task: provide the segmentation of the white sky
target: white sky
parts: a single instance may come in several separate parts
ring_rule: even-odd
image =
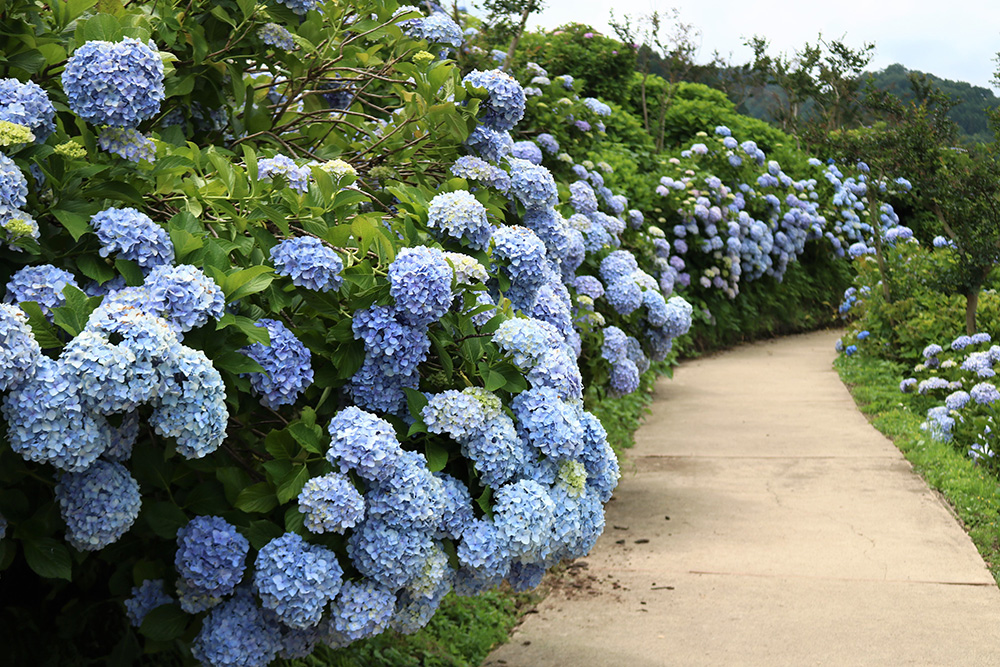
[[[772,54],[784,52],[790,54],[806,42],[815,42],[820,33],[827,39],[843,39],[847,45],[857,49],[863,42],[876,42],[876,54],[870,67],[877,70],[897,62],[911,69],[998,90],[990,81],[998,66],[994,59],[1000,50],[1000,0],[800,0],[793,2],[781,0],[545,0],[546,9],[529,22],[529,28],[542,27],[550,29],[569,22],[588,23],[605,35],[615,37],[608,23],[609,9],[613,8],[616,17],[679,9],[681,20],[699,29],[702,34],[699,61],[708,61],[716,50],[736,64],[749,61],[751,52],[742,43],[756,33],[770,40]]]

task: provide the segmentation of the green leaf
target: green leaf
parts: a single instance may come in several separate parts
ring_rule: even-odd
[[[247,296],[263,291],[273,281],[275,276],[270,266],[255,266],[247,269],[242,269],[226,276],[222,287],[225,294],[227,303],[235,301]]]
[[[83,235],[92,231],[87,217],[78,213],[61,209],[55,209],[51,211],[53,215],[73,237],[74,241],[78,241]]]
[[[429,403],[428,399],[422,392],[409,388],[403,388],[406,394],[408,409],[411,415],[418,420],[422,419],[421,414],[423,408]]]
[[[275,508],[278,504],[278,500],[273,491],[271,485],[265,482],[260,482],[242,490],[237,498],[235,505],[238,509],[251,513],[266,513]]]
[[[160,537],[166,539],[174,539],[179,528],[187,524],[188,518],[184,511],[172,502],[160,501],[153,503],[146,503],[142,510],[142,515],[152,530]]]
[[[276,524],[267,520],[256,520],[251,522],[247,533],[247,537],[254,549],[258,551],[270,541],[282,535],[284,531]]]
[[[444,447],[434,441],[428,440],[425,447],[425,455],[428,462],[428,469],[432,472],[437,472],[443,470],[448,463],[449,453]]]
[[[102,284],[115,277],[115,272],[107,262],[92,255],[81,255],[76,258],[77,269],[87,277],[101,284]]]
[[[191,617],[183,612],[178,604],[165,604],[150,610],[144,618],[139,630],[140,634],[155,641],[169,641],[180,637],[184,632]]]
[[[50,324],[37,303],[28,301],[30,302],[22,302],[18,305],[28,316],[28,323],[37,342],[42,349],[50,349],[61,348],[63,344],[58,337],[58,331]]]
[[[130,260],[120,259],[115,259],[115,267],[118,271],[125,279],[128,286],[140,286],[144,283],[145,277],[141,269],[138,264]]]
[[[109,14],[100,13],[78,23],[75,36],[79,44],[89,41],[107,41],[116,42],[121,40],[122,34],[122,29],[118,19]]]
[[[489,487],[485,487],[484,491],[476,500],[477,504],[483,512],[486,517],[492,520],[493,516],[492,508],[493,490]]]
[[[230,349],[213,359],[214,364],[217,368],[225,370],[238,375],[238,374],[254,372],[266,372],[264,368],[256,361],[237,350]]]
[[[72,560],[69,552],[62,542],[49,537],[42,537],[23,541],[23,545],[26,561],[33,571],[41,577],[54,579],[59,578],[72,581]]]
[[[504,375],[492,369],[487,368],[484,377],[486,390],[492,392],[499,390],[507,384],[508,380]]]
[[[277,496],[279,503],[283,504],[298,496],[306,482],[310,477],[308,469],[305,465],[297,465],[278,483]]]
[[[312,453],[321,454],[326,450],[323,446],[323,429],[316,424],[308,425],[300,421],[289,424],[288,430],[291,435],[302,448]]]
[[[90,315],[101,302],[103,297],[89,297],[75,286],[68,284],[61,290],[65,298],[65,305],[52,308],[54,323],[74,337],[80,333],[86,325]]]
[[[237,315],[226,313],[219,321],[216,328],[219,330],[229,327],[234,327],[246,335],[250,343],[260,343],[266,346],[270,346],[270,336],[266,327],[259,327],[255,325],[255,320],[245,316]]]

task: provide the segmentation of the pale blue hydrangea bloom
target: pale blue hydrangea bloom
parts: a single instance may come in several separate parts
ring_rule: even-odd
[[[41,353],[40,349],[27,322],[28,318],[20,309],[10,304],[0,303],[0,391],[15,388],[30,375]]]
[[[89,41],[78,48],[67,62],[62,75],[62,82],[71,111],[92,124],[126,128],[135,127],[158,112],[165,96],[163,63],[154,48],[138,40],[126,37],[121,42]]]
[[[146,270],[161,264],[171,264],[174,260],[174,248],[166,231],[147,216],[133,208],[108,208],[93,216],[90,225],[97,235],[102,247],[100,253],[103,258],[115,253],[120,258],[134,261]]]
[[[414,325],[425,325],[438,320],[449,310],[453,297],[451,287],[453,272],[443,252],[438,249],[425,246],[403,248],[390,265],[388,271],[388,276],[390,283],[390,293],[395,300],[399,315],[408,322]]]
[[[983,382],[973,386],[970,391],[971,398],[981,405],[990,405],[1000,400],[1000,391],[992,384],[988,382]]]
[[[271,249],[270,253],[277,275],[290,276],[294,285],[317,291],[337,291],[343,282],[342,273],[345,266],[339,255],[319,239],[312,237],[297,237],[283,240]]]
[[[428,210],[428,227],[434,230],[438,230],[448,237],[467,241],[470,247],[481,250],[486,248],[495,226],[488,220],[486,209],[470,192],[460,190],[453,192],[438,194],[431,200]]]
[[[250,547],[248,540],[223,518],[216,516],[196,516],[177,532],[177,549],[174,562],[179,577],[185,580],[191,592],[218,598],[230,595],[242,579],[245,567],[245,559]]]
[[[484,71],[474,70],[463,78],[463,83],[470,86],[485,88],[488,94],[487,98],[479,106],[481,124],[501,132],[511,130],[524,115],[525,97],[523,89],[516,79],[501,70]]]
[[[263,158],[258,160],[258,178],[262,181],[268,181],[273,180],[274,176],[281,176],[285,178],[289,187],[301,193],[308,192],[309,183],[312,173],[309,167],[297,165],[292,159],[280,153],[271,158]]]
[[[305,516],[304,524],[309,531],[319,534],[329,532],[344,533],[347,529],[355,526],[364,519],[366,506],[363,497],[345,474],[335,472],[322,476],[309,479],[298,496],[299,511]]]
[[[316,626],[320,621],[325,607],[341,591],[343,571],[334,552],[324,547],[307,543],[296,533],[286,533],[280,537],[273,539],[260,549],[255,562],[254,587],[261,598],[262,606],[275,612],[283,623],[289,627],[302,629]]]
[[[532,141],[527,140],[515,142],[512,149],[512,157],[524,160],[536,165],[540,165],[543,159],[542,151],[536,143]]]
[[[145,283],[149,290],[149,295],[154,309],[161,315],[179,332],[186,332],[205,325],[210,319],[219,320],[224,314],[224,296],[221,288],[199,268],[191,265],[160,265],[153,268],[147,277]]]
[[[459,157],[451,167],[451,173],[456,176],[467,179],[480,181],[483,185],[493,188],[502,193],[508,193],[510,186],[510,177],[505,171],[481,158],[467,155]]]
[[[331,421],[328,428],[331,438],[331,444],[326,456],[330,463],[339,467],[344,472],[352,470],[367,481],[386,481],[394,474],[402,455],[402,451],[393,428],[388,422],[356,407],[348,407],[336,414]]]
[[[103,129],[98,138],[98,144],[101,149],[132,162],[138,163],[142,161],[154,162],[156,158],[156,147],[152,139],[133,128],[119,128],[110,126]]]
[[[387,377],[400,376],[415,377],[420,364],[425,360],[431,346],[431,342],[424,327],[407,324],[399,321],[395,308],[375,305],[368,308],[355,311],[352,323],[352,328],[355,339],[362,340],[366,351],[366,361],[371,367]]]
[[[191,646],[192,655],[204,665],[220,666],[265,667],[275,658],[281,646],[281,632],[277,625],[267,623],[261,610],[257,605],[248,587],[241,587],[233,597],[211,610],[203,621],[201,629]]]
[[[257,34],[258,38],[264,43],[286,52],[291,52],[298,48],[291,33],[287,29],[280,25],[272,22],[267,22],[258,29]]]
[[[380,634],[387,628],[395,610],[396,594],[368,578],[357,582],[345,581],[339,594],[330,607],[330,615],[327,630],[331,645],[343,646],[355,641]]]
[[[555,506],[546,488],[531,480],[521,480],[512,484],[505,485],[495,490],[493,512],[498,538],[514,558],[538,556],[542,553],[550,540],[554,521]]]
[[[141,499],[138,484],[122,464],[99,460],[84,471],[67,473],[61,477],[55,488],[55,496],[63,519],[67,526],[66,539],[75,548],[82,551],[97,551],[117,541],[131,526],[139,514]]]
[[[358,571],[390,590],[397,590],[407,585],[420,575],[424,565],[434,549],[434,542],[427,532],[396,528],[383,521],[369,519],[354,529],[348,541],[347,552]]]
[[[33,266],[25,266],[13,274],[6,286],[4,302],[8,304],[18,304],[30,301],[37,302],[43,313],[49,316],[53,308],[63,305],[65,298],[62,291],[68,285],[79,288],[75,278],[71,273],[48,264]]]
[[[436,11],[426,17],[407,20],[400,23],[407,35],[416,39],[423,39],[432,43],[447,44],[456,48],[460,47],[464,42],[464,37],[461,27],[449,16],[445,12]]]
[[[265,318],[258,321],[255,326],[266,328],[270,336],[270,344],[255,343],[242,349],[243,353],[256,361],[264,368],[265,372],[249,372],[251,387],[264,406],[275,409],[281,406],[293,404],[304,391],[312,384],[314,375],[311,363],[311,351],[280,321]]]
[[[46,92],[34,82],[29,81],[23,82],[13,78],[0,79],[0,120],[28,127],[35,136],[36,143],[42,143],[55,129],[55,110]]]
[[[580,410],[560,398],[557,391],[548,387],[534,387],[517,395],[513,400],[512,407],[518,423],[518,428],[528,442],[550,459],[578,458],[584,449],[583,430],[579,417]]]
[[[139,628],[146,615],[155,608],[166,604],[170,604],[175,600],[165,592],[164,579],[147,579],[140,585],[132,588],[131,597],[125,600],[126,615],[133,627]]]
[[[229,414],[225,401],[226,391],[221,376],[208,357],[200,350],[179,346],[172,355],[158,369],[164,381],[149,421],[159,435],[175,439],[177,452],[189,459],[201,458],[215,451],[225,438]]]

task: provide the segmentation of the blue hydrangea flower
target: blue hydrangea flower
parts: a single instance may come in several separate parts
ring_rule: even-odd
[[[67,62],[61,78],[71,111],[94,125],[106,125],[125,128],[134,127],[157,113],[165,96],[163,65],[157,51],[137,39],[125,38],[121,42],[89,41],[76,50]]]
[[[225,399],[225,386],[218,371],[202,351],[182,346],[178,346],[171,356],[158,369],[164,381],[148,422],[161,436],[175,438],[177,452],[189,459],[201,458],[216,450],[225,438],[229,414]]]
[[[515,78],[500,70],[479,71],[474,70],[463,78],[463,83],[472,87],[485,88],[488,94],[479,107],[480,124],[501,132],[511,130],[524,115],[525,103],[524,90]]]
[[[536,556],[541,554],[547,546],[553,528],[555,506],[546,488],[531,480],[521,480],[511,484],[505,485],[495,490],[493,512],[498,538],[514,558]]]
[[[145,284],[149,289],[149,295],[157,310],[177,331],[186,332],[205,325],[211,319],[219,320],[224,314],[224,297],[221,288],[199,268],[189,265],[158,265],[148,274]]]
[[[485,421],[500,414],[501,406],[500,400],[494,395],[480,388],[468,388],[462,391],[450,390],[428,396],[428,404],[421,410],[421,416],[430,432],[440,434],[446,434],[459,442],[466,441]]]
[[[511,168],[511,192],[527,207],[545,207],[551,205],[556,201],[558,194],[554,179],[550,171],[545,167],[533,164],[528,161],[515,158],[507,158]]]
[[[351,482],[349,477],[341,473],[334,472],[323,476],[309,479],[298,496],[299,511],[305,516],[304,524],[309,531],[319,534],[329,532],[344,533],[346,529],[355,526],[364,519],[366,507],[364,498]]]
[[[474,519],[467,524],[461,535],[462,540],[457,546],[457,555],[460,563],[484,578],[498,583],[508,574],[510,563],[510,553],[507,546],[508,539],[502,538],[495,523],[484,519]]]
[[[405,388],[417,389],[419,382],[418,373],[387,375],[383,372],[384,363],[375,355],[369,352],[366,356],[361,368],[354,374],[345,389],[346,394],[356,406],[368,411],[403,416],[406,412],[406,399]]]
[[[453,175],[470,180],[475,180],[502,193],[508,193],[510,186],[510,176],[502,169],[478,157],[465,155],[458,158],[452,166],[450,171]]]
[[[526,377],[533,387],[548,387],[555,390],[561,399],[565,400],[574,399],[582,399],[583,383],[578,364],[566,347],[556,347],[548,350],[540,358],[537,363],[528,373]]]
[[[352,326],[355,338],[363,341],[366,349],[366,362],[387,377],[397,376],[414,377],[420,364],[424,361],[431,346],[431,342],[424,326],[413,326],[399,321],[393,308],[378,305],[355,311]]]
[[[154,609],[160,606],[173,603],[173,598],[165,592],[163,579],[147,579],[140,585],[132,588],[131,597],[124,602],[127,617],[134,627],[139,628],[146,615]]]
[[[43,313],[49,316],[51,309],[62,305],[65,301],[62,291],[68,285],[79,288],[74,276],[68,272],[51,265],[26,266],[14,273],[6,286],[6,292],[4,302],[10,304],[18,304],[29,301],[37,302]]]
[[[138,163],[142,161],[154,162],[156,158],[156,147],[152,139],[133,128],[119,128],[110,126],[103,129],[98,138],[98,144],[101,149],[132,162]]]
[[[472,437],[462,444],[462,454],[472,462],[484,485],[495,488],[511,480],[523,470],[529,459],[529,452],[517,432],[513,422],[507,414],[503,413],[487,421]]]
[[[0,152],[0,209],[20,209],[25,207],[27,202],[27,180],[12,159]]]
[[[0,79],[0,120],[28,127],[35,136],[35,142],[42,143],[55,129],[55,110],[46,92],[35,83],[30,81],[24,82],[12,78]]]
[[[0,303],[0,391],[15,388],[30,375],[41,353],[40,348],[27,322],[28,318],[20,309],[10,304]]]
[[[415,325],[425,325],[437,321],[448,311],[453,299],[451,288],[453,272],[443,252],[438,249],[425,246],[403,248],[389,267],[388,276],[390,283],[390,293],[395,300],[399,315],[406,321]]]
[[[174,564],[180,578],[184,579],[191,589],[205,595],[220,598],[230,595],[242,579],[245,567],[245,559],[250,547],[248,540],[223,518],[216,516],[197,516],[180,529],[177,534],[177,548]]]
[[[107,446],[110,439],[109,425],[103,417],[87,409],[81,399],[74,375],[58,362],[41,355],[37,360],[32,376],[7,393],[0,404],[0,410],[7,424],[7,439],[12,450],[27,460],[42,463],[49,463],[62,470],[79,473],[89,468]]]
[[[560,148],[557,140],[550,134],[546,133],[541,133],[535,139],[536,143],[546,152],[552,155],[559,153]]]
[[[492,339],[495,344],[512,355],[515,364],[525,370],[532,368],[540,359],[542,355],[552,347],[561,344],[561,337],[559,333],[553,326],[536,319],[528,318],[515,318],[507,320],[500,325],[494,333]]]
[[[254,586],[260,596],[263,607],[274,611],[286,626],[303,629],[315,626],[320,622],[325,606],[341,591],[343,571],[334,552],[322,546],[309,544],[295,533],[286,533],[267,543],[258,553],[255,563]]]
[[[520,290],[531,295],[527,303],[514,304],[522,308],[528,306],[534,301],[533,295],[545,280],[544,268],[546,259],[546,249],[544,244],[532,230],[521,226],[502,226],[495,231],[493,237],[493,256],[507,262],[503,269],[511,279],[512,291]]]
[[[368,579],[363,579],[358,582],[348,581],[343,584],[340,593],[331,605],[327,632],[335,641],[327,642],[336,646],[343,646],[360,639],[377,635],[386,629],[395,611],[396,597],[395,593]]]
[[[639,269],[638,264],[634,256],[628,250],[618,250],[611,253],[601,261],[600,268],[600,274],[605,283],[610,283],[625,278],[629,277]]]
[[[581,455],[584,447],[583,428],[579,419],[579,410],[561,399],[557,391],[548,387],[534,387],[515,396],[512,405],[519,430],[530,444],[537,448],[549,459],[577,458]]]
[[[344,268],[343,262],[338,254],[319,239],[312,237],[299,237],[284,240],[270,250],[276,274],[291,277],[293,284],[316,291],[338,291],[343,281],[341,274]]]
[[[605,294],[606,301],[620,314],[625,316],[629,315],[642,306],[643,294],[642,290],[633,280],[627,279],[621,279],[608,283]]]
[[[438,194],[431,200],[428,211],[428,227],[434,230],[439,230],[449,237],[466,240],[470,247],[481,250],[486,248],[495,226],[488,220],[485,207],[468,191],[460,191]]]
[[[55,487],[55,495],[63,519],[67,526],[66,539],[75,548],[82,551],[95,551],[117,541],[131,526],[138,515],[141,503],[138,484],[122,464],[98,460],[84,471],[64,474]]]
[[[400,24],[408,36],[417,39],[423,39],[432,43],[447,44],[456,48],[460,47],[464,42],[464,37],[461,27],[446,13],[439,11],[435,11],[428,16],[404,21]]]
[[[466,145],[472,150],[476,152],[485,160],[492,163],[497,163],[512,152],[513,141],[508,131],[500,131],[485,125],[479,125],[469,136],[466,141]]]
[[[281,406],[293,404],[304,391],[312,384],[314,376],[311,364],[311,353],[282,322],[266,318],[258,321],[255,326],[267,328],[270,338],[270,344],[266,346],[259,342],[243,348],[242,352],[260,364],[264,369],[265,373],[255,372],[249,373],[251,387],[264,406],[275,409]]]
[[[543,158],[542,151],[536,143],[531,141],[521,141],[513,143],[512,152],[512,157],[524,160],[536,165],[541,165]]]
[[[631,393],[638,389],[640,381],[640,373],[638,368],[634,362],[630,359],[626,358],[612,365],[609,381],[609,385],[612,395],[623,396]]]
[[[383,521],[369,519],[353,530],[347,544],[347,551],[357,570],[386,588],[394,591],[407,585],[422,573],[424,566],[434,549],[434,543],[429,534],[422,531],[396,528]]]
[[[627,336],[621,329],[615,326],[608,326],[603,331],[602,357],[612,364],[616,364],[622,360],[627,358]]]
[[[966,406],[969,402],[971,397],[969,393],[959,390],[947,396],[945,400],[946,406],[949,410],[959,410]]]
[[[955,419],[950,415],[949,407],[941,406],[928,409],[926,420],[920,426],[921,430],[927,431],[931,438],[936,441],[943,442],[947,442],[951,441],[953,437],[952,430],[955,424]]]
[[[267,623],[261,609],[257,605],[249,589],[243,586],[233,597],[211,610],[202,623],[202,627],[191,646],[192,655],[204,665],[220,666],[265,667],[273,661],[281,647],[281,633],[277,625]]]
[[[468,488],[465,483],[443,472],[438,472],[433,475],[440,481],[441,497],[443,507],[435,534],[436,538],[457,540],[467,524],[473,520],[472,498]]]
[[[434,587],[427,591],[416,591],[409,589],[405,589],[398,595],[395,613],[390,622],[390,627],[397,632],[404,634],[413,634],[425,626],[434,615],[444,597],[451,589],[451,577],[445,577],[436,581]]]
[[[308,12],[319,8],[320,4],[320,0],[281,0],[281,2],[299,16],[305,16]]]
[[[146,270],[161,264],[171,264],[174,260],[174,248],[166,231],[147,216],[134,208],[110,208],[96,214],[89,223],[97,235],[102,247],[100,253],[103,258],[115,253],[121,258],[134,261]]]
[[[309,183],[312,173],[310,168],[305,166],[300,167],[291,158],[278,154],[271,158],[263,158],[258,160],[258,179],[262,181],[270,181],[275,176],[281,176],[285,178],[289,187],[301,193],[308,192]]]
[[[352,470],[368,481],[384,482],[391,478],[400,462],[403,450],[400,446],[393,428],[388,422],[356,407],[348,407],[336,414],[330,422],[328,430],[331,436],[331,444],[326,456],[330,463],[339,467],[344,472]]]
[[[401,456],[394,474],[385,481],[372,484],[365,496],[368,518],[377,520],[396,528],[426,532],[436,532],[444,509],[442,482],[427,469],[425,459],[417,452],[405,451]]]
[[[105,334],[91,330],[85,330],[67,344],[60,356],[62,371],[76,383],[76,391],[86,408],[105,415],[132,410],[152,397],[157,377],[138,364],[134,353],[125,345],[113,345]]]
[[[287,29],[280,25],[272,22],[267,22],[258,29],[257,34],[258,38],[264,43],[286,52],[291,52],[298,48],[291,33]]]
[[[981,405],[988,405],[1000,400],[1000,391],[992,384],[988,382],[982,382],[973,386],[969,391],[971,398]]]

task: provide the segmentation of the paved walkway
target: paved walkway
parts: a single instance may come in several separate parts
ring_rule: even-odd
[[[607,529],[593,551],[558,580],[553,592],[483,664],[492,667],[554,667],[700,665],[1000,665],[1000,593],[972,543],[943,501],[918,477],[895,447],[865,421],[832,368],[834,333],[822,332],[744,346],[718,356],[683,363],[672,380],[661,380],[651,415],[637,434],[637,446],[628,453],[620,486],[607,509]]]

